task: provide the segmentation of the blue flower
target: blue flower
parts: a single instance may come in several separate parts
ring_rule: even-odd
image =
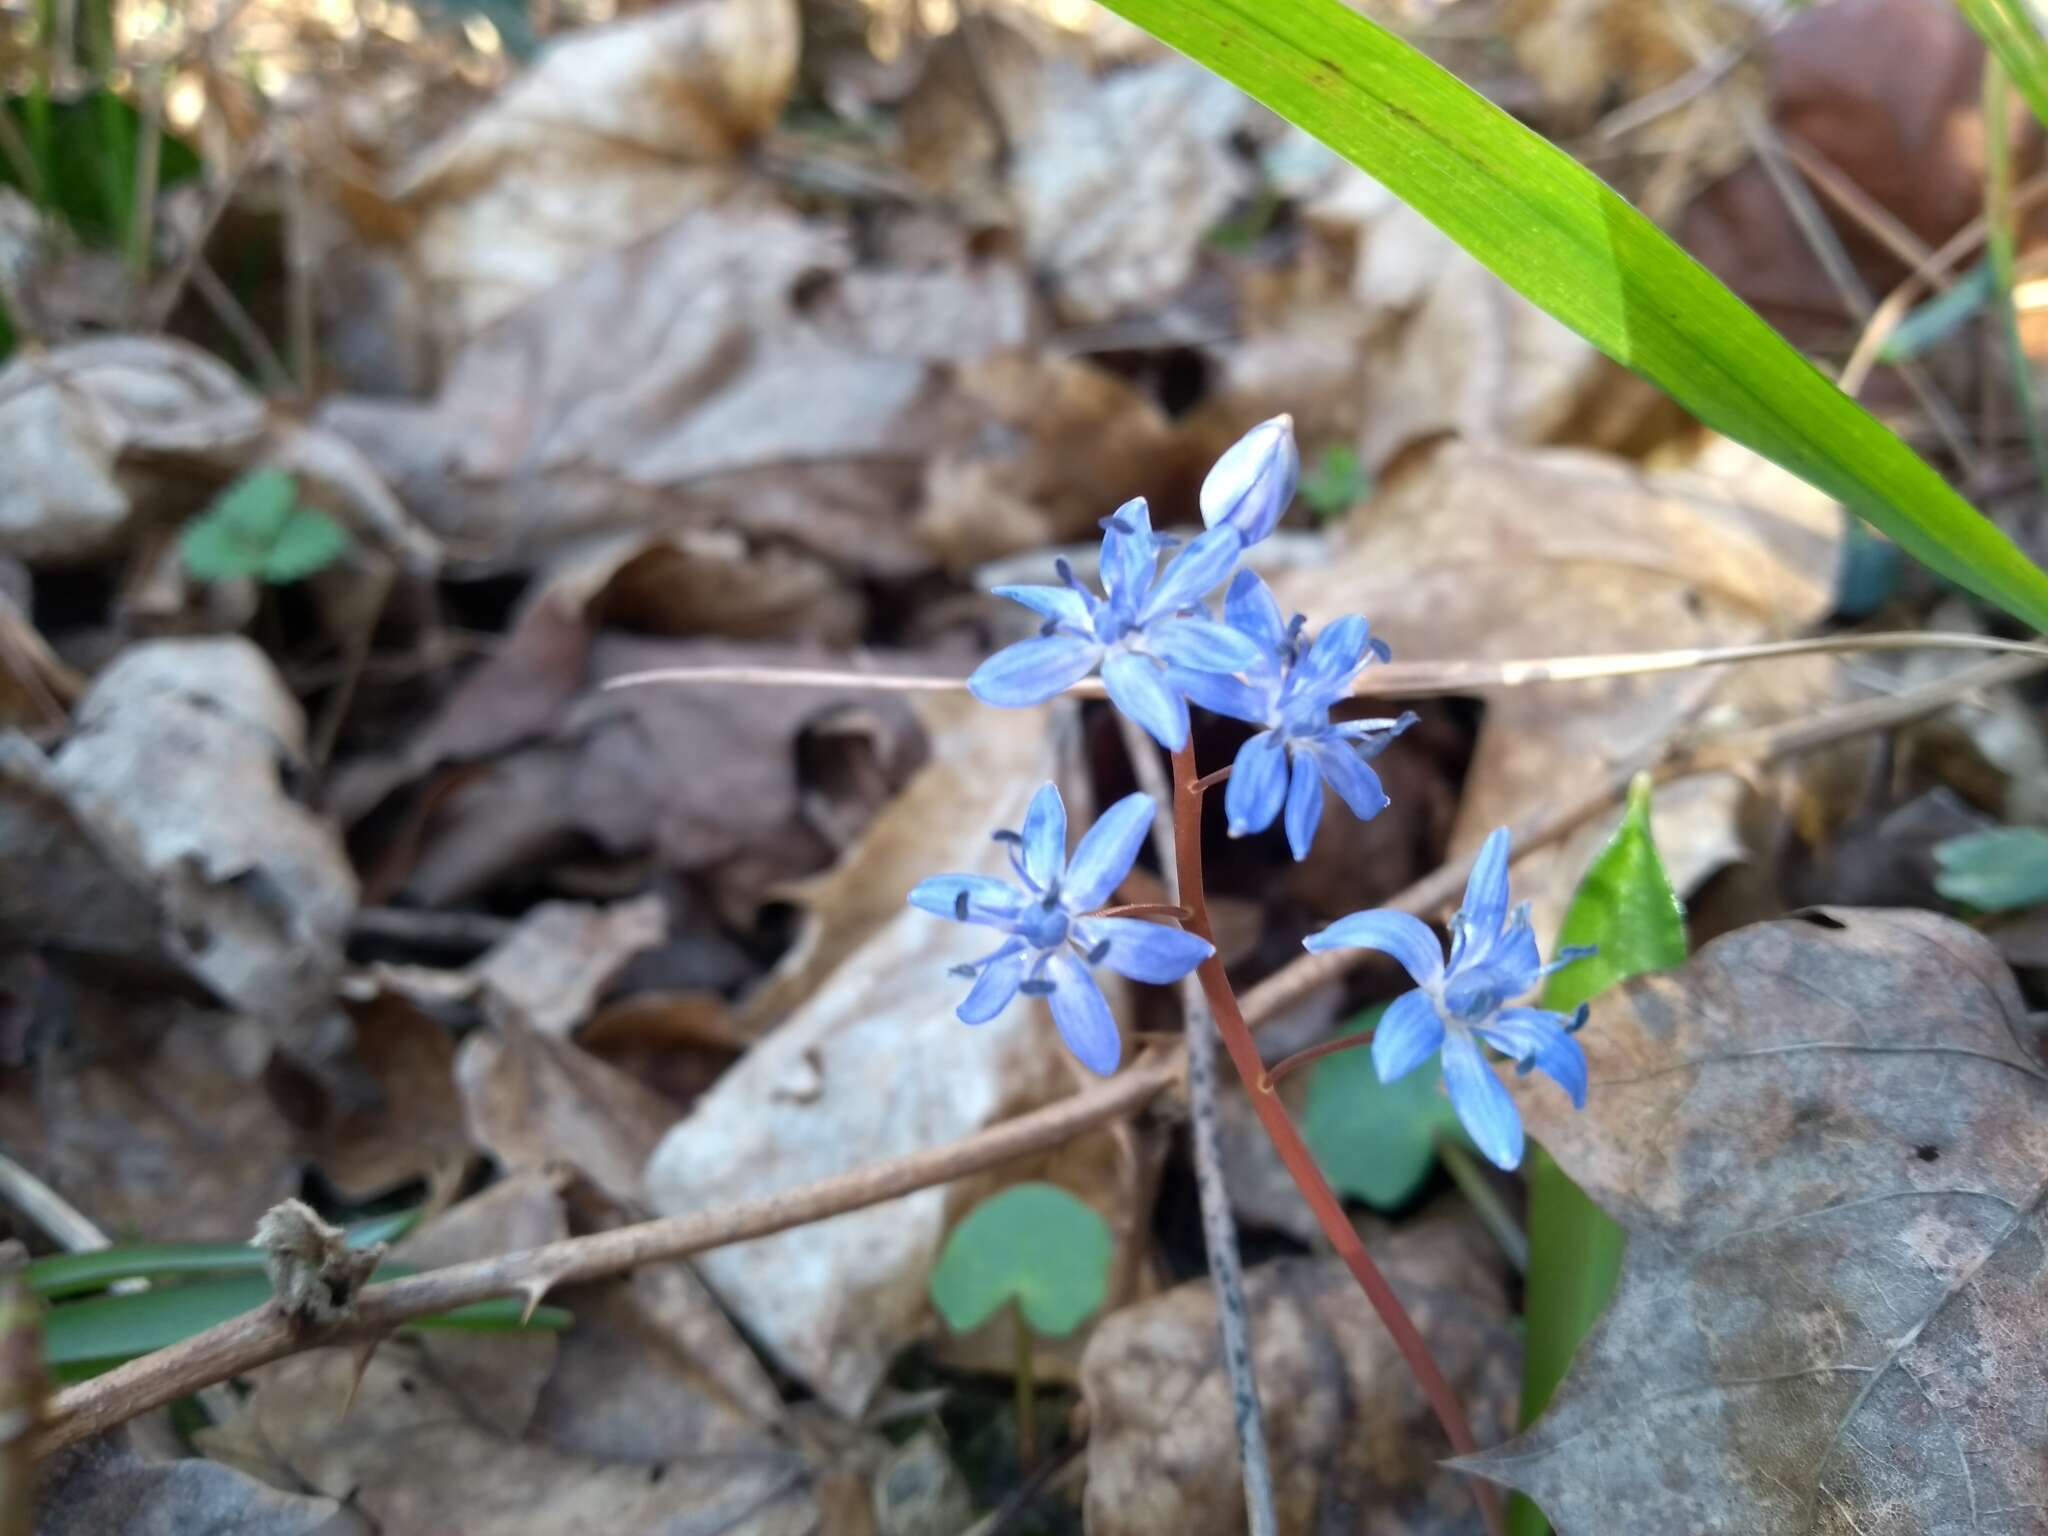
[[[1232,573],[1244,545],[1234,528],[1215,528],[1193,540],[1160,571],[1157,556],[1177,540],[1152,532],[1147,503],[1134,498],[1106,521],[1100,563],[1103,597],[1084,587],[1064,560],[1057,565],[1062,586],[1007,586],[995,592],[1032,610],[1045,621],[1038,636],[997,651],[970,676],[967,686],[981,701],[1004,708],[1041,704],[1098,669],[1115,705],[1171,751],[1185,747],[1190,732],[1185,679],[1191,673],[1237,671],[1258,661],[1256,648],[1240,633],[1207,617],[1200,601]]]
[[[1230,526],[1237,530],[1248,547],[1270,535],[1294,497],[1301,464],[1291,416],[1282,414],[1252,428],[1218,459],[1200,487],[1200,509],[1206,527]]]
[[[1121,1035],[1089,966],[1103,965],[1133,980],[1152,983],[1176,982],[1213,953],[1210,943],[1192,934],[1133,918],[1086,915],[1103,905],[1128,874],[1158,812],[1154,801],[1143,793],[1127,796],[1106,810],[1067,857],[1065,808],[1055,786],[1048,783],[1034,795],[1021,833],[999,831],[997,838],[1010,844],[1015,883],[987,876],[960,874],[927,878],[909,894],[910,904],[939,917],[994,928],[1010,936],[999,948],[978,961],[955,969],[974,983],[956,1013],[963,1022],[976,1025],[994,1018],[1019,994],[1047,997],[1061,1037],[1084,1066],[1105,1077],[1116,1069],[1121,1056]]]
[[[1509,911],[1509,833],[1504,827],[1488,836],[1469,879],[1463,905],[1453,920],[1448,966],[1430,928],[1402,911],[1376,910],[1349,915],[1304,942],[1310,952],[1345,947],[1376,949],[1397,959],[1418,985],[1386,1009],[1371,1044],[1379,1080],[1388,1083],[1414,1070],[1441,1048],[1445,1084],[1461,1122],[1485,1157],[1504,1170],[1518,1167],[1524,1151],[1524,1132],[1514,1101],[1487,1063],[1478,1042],[1484,1041],[1515,1061],[1520,1072],[1542,1070],[1566,1090],[1576,1108],[1584,1109],[1588,1077],[1587,1058],[1573,1035],[1587,1018],[1584,1005],[1572,1016],[1508,1004],[1532,990],[1543,977],[1594,952],[1589,948],[1566,949],[1547,965],[1542,963],[1525,905]]]
[[[1288,841],[1297,861],[1306,858],[1322,814],[1326,782],[1360,819],[1370,819],[1389,803],[1376,773],[1366,764],[1417,719],[1413,713],[1332,724],[1330,708],[1348,696],[1353,679],[1371,661],[1388,659],[1385,644],[1371,638],[1366,620],[1354,616],[1337,620],[1310,644],[1301,615],[1288,624],[1265,582],[1248,571],[1233,580],[1225,604],[1226,623],[1256,645],[1260,660],[1239,679],[1209,675],[1186,679],[1188,696],[1213,711],[1265,727],[1239,749],[1224,796],[1228,830],[1233,837],[1264,831],[1284,812]]]

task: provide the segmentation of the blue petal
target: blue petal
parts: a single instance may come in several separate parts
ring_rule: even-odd
[[[1145,624],[1164,615],[1192,607],[1229,576],[1243,551],[1243,541],[1232,528],[1213,528],[1193,541],[1170,562],[1138,612],[1139,621]]]
[[[1114,1073],[1121,1058],[1121,1040],[1113,1015],[1101,990],[1084,965],[1069,953],[1052,955],[1048,968],[1053,985],[1050,1002],[1056,1025],[1067,1046],[1084,1067],[1102,1077]]]
[[[1086,634],[1093,633],[1093,614],[1090,600],[1081,592],[1069,587],[1044,585],[1012,585],[994,588],[994,595],[1016,602],[1042,617]]]
[[[1381,754],[1394,739],[1416,724],[1419,718],[1414,711],[1408,711],[1395,718],[1373,718],[1349,721],[1329,727],[1330,734],[1346,741],[1367,760]]]
[[[1431,998],[1421,989],[1404,994],[1386,1008],[1375,1031],[1371,1049],[1376,1074],[1382,1083],[1390,1083],[1417,1068],[1439,1049],[1445,1038],[1444,1024]]]
[[[1506,927],[1484,951],[1484,964],[1493,977],[1503,998],[1517,997],[1531,990],[1545,973],[1526,905],[1510,917]]]
[[[1122,649],[1111,653],[1102,668],[1103,681],[1113,703],[1170,751],[1177,751],[1186,745],[1190,728],[1186,699],[1169,681],[1159,663]]]
[[[1022,831],[1022,859],[1026,873],[1041,891],[1049,889],[1061,874],[1067,854],[1067,817],[1057,786],[1049,782],[1036,792],[1027,812]]]
[[[1097,641],[1066,635],[1031,638],[994,653],[968,679],[969,690],[982,702],[999,707],[1025,707],[1045,702],[1092,672],[1103,654]]]
[[[1225,522],[1237,528],[1248,545],[1268,536],[1294,497],[1300,462],[1291,417],[1282,414],[1251,429],[1220,457],[1205,478],[1199,497],[1204,524],[1213,527]]]
[[[1448,1033],[1442,1047],[1444,1078],[1451,1102],[1468,1134],[1484,1156],[1498,1167],[1511,1171],[1520,1165],[1524,1149],[1524,1134],[1518,1111],[1508,1091],[1484,1059],[1477,1045],[1463,1032]]]
[[[1313,953],[1346,947],[1375,949],[1396,959],[1419,985],[1428,986],[1442,979],[1444,972],[1442,952],[1435,934],[1419,919],[1407,913],[1390,910],[1375,910],[1350,914],[1304,941],[1304,947]]]
[[[1564,1029],[1569,1019],[1564,1015],[1534,1008],[1506,1008],[1484,1024],[1475,1027],[1475,1033],[1521,1065],[1545,1072],[1565,1089],[1577,1110],[1585,1107],[1588,1083],[1588,1065],[1582,1046]]]
[[[1358,819],[1370,820],[1389,804],[1378,776],[1345,741],[1341,739],[1316,738],[1305,744],[1313,754],[1324,778]]]
[[[1225,598],[1225,620],[1253,641],[1264,651],[1276,656],[1287,640],[1287,624],[1281,609],[1266,583],[1253,571],[1240,571],[1233,579]]]
[[[1014,998],[1023,979],[1029,956],[1020,945],[1016,952],[993,959],[982,970],[966,997],[956,1009],[956,1015],[963,1023],[974,1025],[989,1021],[1002,1012]]]
[[[1196,618],[1165,618],[1148,627],[1144,643],[1148,651],[1177,666],[1212,673],[1234,673],[1256,666],[1262,657],[1255,643],[1234,629],[1212,620]]]
[[[1156,803],[1147,794],[1133,793],[1108,808],[1083,837],[1068,864],[1062,882],[1062,903],[1069,911],[1084,912],[1102,905],[1129,873],[1157,813]]]
[[[1267,725],[1270,720],[1269,698],[1264,690],[1225,674],[1170,667],[1167,680],[1169,685],[1185,695],[1189,700],[1215,713],[1256,725]]]
[[[920,910],[951,920],[1005,927],[1025,905],[1027,898],[1009,883],[991,877],[968,874],[951,874],[927,878],[909,892],[909,903]],[[959,902],[963,893],[968,899],[968,915],[960,918]]]
[[[1100,559],[1100,573],[1103,587],[1112,604],[1133,617],[1151,582],[1156,568],[1159,543],[1151,529],[1148,505],[1143,497],[1128,500],[1107,522]]]
[[[1286,793],[1288,762],[1283,740],[1276,731],[1264,731],[1253,736],[1240,748],[1225,787],[1225,807],[1229,836],[1238,837],[1266,830],[1280,813]]]
[[[1180,980],[1214,953],[1211,943],[1180,929],[1126,917],[1103,917],[1080,920],[1073,926],[1079,943],[1092,954],[1104,941],[1110,946],[1099,963],[1128,978],[1145,983],[1164,984]]]
[[[1313,755],[1303,753],[1293,758],[1285,815],[1285,828],[1291,852],[1297,862],[1306,860],[1324,809],[1323,782]]]
[[[1344,695],[1353,676],[1360,670],[1369,640],[1369,629],[1364,618],[1354,615],[1339,619],[1322,632],[1296,670],[1291,681],[1293,687],[1302,693],[1314,695],[1326,703]]]
[[[1510,830],[1502,826],[1490,834],[1478,854],[1468,881],[1460,911],[1475,938],[1489,947],[1506,922],[1509,902]]]

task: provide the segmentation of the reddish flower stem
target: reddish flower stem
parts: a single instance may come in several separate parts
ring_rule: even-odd
[[[1214,953],[1197,971],[1226,1050],[1245,1087],[1253,1110],[1318,1223],[1363,1290],[1413,1374],[1457,1455],[1473,1455],[1479,1449],[1458,1398],[1404,1307],[1367,1252],[1277,1094],[1261,1086],[1266,1071],[1220,960]],[[1200,825],[1203,788],[1191,745],[1173,753],[1175,847],[1180,899],[1190,912],[1185,927],[1214,944],[1206,905]],[[1503,1536],[1500,1501],[1491,1486],[1475,1480],[1472,1489],[1490,1536]]]
[[[1257,1086],[1268,1093],[1286,1076],[1323,1058],[1343,1052],[1368,1046],[1372,1043],[1376,1031],[1368,1030],[1361,1033],[1342,1036],[1302,1050],[1286,1057],[1264,1071]]]

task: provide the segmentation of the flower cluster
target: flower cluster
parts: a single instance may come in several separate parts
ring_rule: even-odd
[[[1368,762],[1413,721],[1413,715],[1332,724],[1331,713],[1365,665],[1389,655],[1361,617],[1341,618],[1310,643],[1302,617],[1286,622],[1264,581],[1237,566],[1246,548],[1270,534],[1294,495],[1300,464],[1290,419],[1283,415],[1254,428],[1228,450],[1205,478],[1199,501],[1207,531],[1160,563],[1179,541],[1153,531],[1146,501],[1134,498],[1103,523],[1099,595],[1062,560],[1056,566],[1061,585],[1002,586],[996,593],[1029,609],[1043,621],[1038,635],[995,653],[969,678],[969,687],[982,701],[1007,708],[1037,705],[1098,672],[1113,703],[1171,751],[1188,744],[1190,702],[1260,727],[1236,759],[1226,804],[1232,836],[1265,831],[1283,814],[1291,851],[1305,859],[1322,814],[1325,784],[1360,818],[1371,819],[1388,801]],[[1228,584],[1220,622],[1206,604],[1213,592]]]
[[[1470,874],[1462,906],[1452,921],[1448,964],[1430,928],[1411,914],[1386,909],[1354,913],[1304,942],[1311,952],[1350,947],[1376,950],[1397,959],[1417,985],[1385,1010],[1371,1044],[1376,1074],[1384,1083],[1405,1076],[1440,1051],[1446,1088],[1461,1122],[1481,1152],[1503,1170],[1518,1167],[1524,1151],[1524,1131],[1513,1100],[1486,1062],[1480,1041],[1516,1062],[1521,1073],[1540,1069],[1566,1090],[1577,1108],[1584,1108],[1588,1074],[1586,1057],[1574,1036],[1588,1014],[1583,1004],[1574,1016],[1513,1004],[1553,972],[1593,953],[1587,948],[1564,949],[1548,964],[1542,963],[1526,904],[1510,909],[1508,882],[1510,835],[1504,827],[1489,835]]]
[[[1282,415],[1251,430],[1218,460],[1200,490],[1205,531],[1188,543],[1154,531],[1146,502],[1133,499],[1104,521],[1097,592],[1060,560],[1057,584],[998,588],[1041,619],[1039,634],[994,654],[968,679],[975,696],[998,707],[1030,707],[1098,673],[1113,704],[1171,751],[1188,745],[1191,703],[1258,728],[1237,753],[1224,796],[1230,835],[1261,833],[1281,820],[1294,858],[1307,857],[1330,790],[1360,819],[1374,818],[1389,802],[1371,762],[1416,716],[1333,721],[1362,669],[1390,655],[1361,616],[1340,617],[1312,638],[1302,615],[1287,619],[1263,580],[1238,565],[1246,550],[1271,533],[1293,497],[1300,466],[1290,420]],[[995,834],[1008,845],[1013,880],[961,873],[923,880],[909,897],[921,911],[1002,933],[998,948],[956,972],[972,984],[956,1012],[969,1025],[992,1020],[1019,995],[1045,997],[1067,1047],[1089,1069],[1106,1076],[1121,1062],[1121,1035],[1092,968],[1155,984],[1180,980],[1214,953],[1204,938],[1101,909],[1128,875],[1159,808],[1140,793],[1111,805],[1068,855],[1066,810],[1050,783],[1033,798],[1021,831]],[[1448,1095],[1476,1146],[1502,1169],[1520,1164],[1525,1136],[1512,1098],[1486,1061],[1485,1046],[1553,1078],[1583,1107],[1588,1065],[1574,1034],[1584,1020],[1518,1004],[1546,975],[1590,952],[1572,949],[1543,964],[1525,907],[1509,907],[1508,833],[1500,829],[1485,842],[1454,921],[1448,963],[1432,931],[1415,916],[1390,910],[1353,913],[1305,942],[1311,951],[1360,946],[1393,955],[1418,985],[1386,1010],[1371,1045],[1380,1080],[1398,1079],[1440,1052]],[[1220,617],[1208,605],[1225,588]]]

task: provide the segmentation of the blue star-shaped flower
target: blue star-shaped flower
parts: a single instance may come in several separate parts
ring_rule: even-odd
[[[1152,532],[1147,502],[1138,497],[1105,521],[1100,570],[1104,593],[1099,597],[1082,584],[1063,560],[1057,567],[1063,586],[1002,586],[996,594],[1024,605],[1045,620],[1039,636],[1008,647],[988,658],[969,678],[968,687],[981,701],[1006,708],[1041,704],[1099,668],[1112,702],[1171,751],[1185,746],[1190,732],[1185,680],[1190,673],[1236,671],[1257,662],[1256,647],[1235,630],[1208,617],[1200,602],[1231,574],[1244,545],[1234,527],[1217,527],[1196,538],[1159,571],[1158,554],[1178,541]]]
[[[1583,1005],[1574,1016],[1510,1004],[1555,970],[1594,953],[1590,948],[1566,949],[1547,965],[1542,962],[1525,905],[1509,911],[1509,833],[1505,828],[1494,831],[1483,846],[1468,882],[1463,905],[1453,920],[1448,966],[1432,931],[1415,916],[1386,909],[1347,915],[1304,943],[1311,952],[1344,947],[1368,948],[1392,955],[1418,985],[1387,1008],[1371,1042],[1374,1067],[1382,1083],[1404,1076],[1441,1049],[1446,1088],[1461,1122],[1485,1157],[1502,1169],[1513,1170],[1522,1160],[1525,1133],[1513,1099],[1488,1065],[1478,1043],[1483,1041],[1517,1062],[1519,1071],[1542,1070],[1567,1091],[1575,1107],[1583,1110],[1589,1077],[1585,1053],[1573,1036],[1587,1017]]]
[[[1233,837],[1264,831],[1284,812],[1289,845],[1297,861],[1306,858],[1323,811],[1325,782],[1360,819],[1370,819],[1389,803],[1378,777],[1367,763],[1417,720],[1414,713],[1332,724],[1330,710],[1348,696],[1353,679],[1371,661],[1388,659],[1385,643],[1372,640],[1366,620],[1352,615],[1334,622],[1310,644],[1301,615],[1286,623],[1270,590],[1255,574],[1241,571],[1230,586],[1225,605],[1226,623],[1256,645],[1260,660],[1239,679],[1207,674],[1184,679],[1188,696],[1210,710],[1265,727],[1240,747],[1224,794],[1228,829]]]
[[[1061,1037],[1084,1066],[1105,1077],[1118,1067],[1122,1042],[1108,1003],[1088,967],[1101,964],[1133,980],[1152,983],[1176,982],[1213,953],[1210,943],[1192,934],[1133,918],[1091,916],[1126,878],[1158,812],[1153,799],[1141,793],[1128,796],[1106,810],[1067,857],[1065,806],[1050,782],[1034,795],[1021,833],[999,832],[997,838],[1010,843],[1015,883],[981,875],[944,875],[922,881],[909,895],[910,904],[934,915],[1000,930],[1010,937],[990,955],[955,970],[975,980],[956,1013],[965,1024],[981,1024],[999,1015],[1018,994],[1047,997]]]

